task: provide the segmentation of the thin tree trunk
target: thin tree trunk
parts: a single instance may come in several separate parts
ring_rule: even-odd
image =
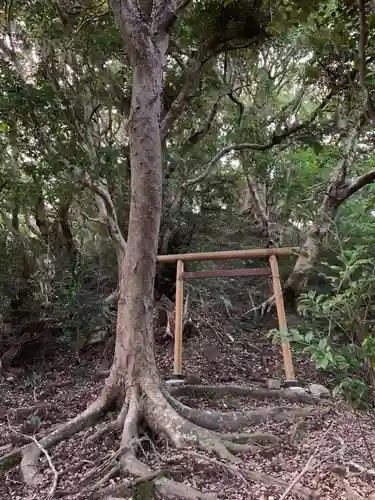
[[[272,213],[267,205],[267,194],[265,191],[264,186],[260,185],[254,177],[249,172],[244,172],[245,178],[245,183],[243,191],[243,202],[241,208],[241,214],[249,213],[258,225],[262,236],[267,237],[269,246],[278,246],[282,244],[282,235],[283,231],[281,226],[274,220],[278,218]]]

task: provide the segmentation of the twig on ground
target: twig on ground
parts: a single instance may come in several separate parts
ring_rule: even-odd
[[[120,447],[116,452],[110,453],[103,459],[99,459],[98,462],[99,462],[97,466],[89,471],[81,480],[80,483],[81,486],[90,484],[91,479],[100,474],[106,474],[106,471],[112,470],[116,463],[118,459],[124,451],[124,448]]]
[[[243,316],[246,316],[248,313],[253,311],[255,320],[258,320],[259,315],[259,311],[254,301],[251,293],[250,290],[247,290],[249,298],[250,299],[252,308],[244,313],[243,312]]]
[[[342,478],[342,480],[345,486],[347,494],[347,499],[350,500],[364,500],[364,497],[363,497],[356,492],[351,486],[348,480],[344,478]]]
[[[357,424],[361,434],[362,439],[366,448],[369,458],[370,461],[372,465],[373,469],[375,469],[375,463],[369,444],[366,435],[362,426],[357,412],[355,410],[355,416]]]
[[[349,467],[356,470],[356,471],[373,478],[375,477],[375,470],[373,469],[368,469],[361,465],[353,461],[349,461],[348,463]]]
[[[112,485],[104,489],[100,490],[94,493],[95,498],[99,498],[106,495],[110,495],[114,496],[121,495],[121,496],[126,495],[135,487],[143,483],[147,482],[152,481],[160,477],[171,473],[171,470],[162,469],[161,470],[153,471],[149,474],[139,478],[132,480],[125,480],[118,484]]]
[[[40,443],[35,436],[26,435],[18,431],[11,426],[8,419],[8,426],[11,431],[16,434],[20,436],[33,442],[45,456],[51,470],[53,474],[53,481],[49,493],[49,497],[53,498],[56,490],[59,478],[59,475],[56,469],[48,452]]]
[[[333,421],[329,427],[325,430],[320,439],[314,451],[299,474],[298,473],[288,486],[284,492],[281,496],[279,500],[285,500],[289,495],[292,491],[294,487],[306,473],[310,468],[312,463],[317,455],[326,436],[333,426]]]
[[[200,458],[207,461],[225,468],[241,479],[247,485],[249,485],[248,480],[262,483],[285,488],[287,485],[284,480],[279,479],[272,476],[255,471],[240,471],[237,466],[232,463],[231,464],[227,464],[216,459],[199,453],[191,450],[181,450],[183,453]],[[294,489],[293,493],[305,499],[309,499],[312,498],[312,492],[308,489],[295,484],[291,487]],[[239,463],[244,463],[240,461]]]
[[[182,450],[181,449],[182,453],[198,458],[222,467],[227,469],[228,470],[233,474],[238,477],[247,485],[249,484],[245,477],[244,477],[235,465],[231,464],[227,464],[216,459],[192,450]]]
[[[35,437],[30,437],[32,440],[45,456],[52,471],[54,476],[53,482],[49,493],[50,497],[53,497],[56,490],[57,485],[59,477],[59,475],[57,471],[47,450],[39,443]]]
[[[117,475],[120,471],[120,466],[121,465],[117,464],[113,466],[111,470],[96,482],[92,487],[93,490],[99,489],[99,488],[103,487],[106,483],[108,481]]]

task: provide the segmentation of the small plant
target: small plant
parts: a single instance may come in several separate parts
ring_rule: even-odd
[[[333,389],[333,396],[342,396],[351,403],[351,405],[358,408],[362,406],[369,398],[369,387],[364,380],[351,377],[346,377]]]

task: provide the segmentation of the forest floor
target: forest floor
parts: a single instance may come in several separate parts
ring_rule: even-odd
[[[242,432],[268,432],[280,437],[278,447],[264,448],[257,454],[241,455],[244,464],[237,468],[204,454],[171,449],[163,442],[152,442],[152,435],[143,439],[141,448],[144,460],[155,468],[173,470],[173,477],[206,492],[213,492],[222,500],[281,500],[297,498],[293,494],[283,495],[286,489],[248,481],[240,471],[247,468],[276,476],[290,484],[297,475],[304,471],[299,483],[313,490],[319,490],[319,499],[375,500],[375,418],[372,414],[354,412],[339,402],[329,414],[320,413],[317,402],[317,415],[305,419],[292,443],[290,438],[296,427],[296,421],[269,421]],[[25,375],[13,380],[3,380],[0,385],[0,455],[28,441],[24,436],[33,436],[74,416],[85,408],[100,392],[111,357],[111,350],[101,346],[81,354],[80,359],[65,350],[56,353],[55,359],[36,362]],[[283,378],[281,351],[267,339],[265,327],[236,329],[232,342],[221,323],[202,329],[200,336],[186,340],[184,344],[184,369],[192,378],[193,382],[207,385],[224,384],[266,387],[268,378]],[[115,430],[92,442],[88,441],[94,430],[88,429],[50,449],[50,457],[59,477],[55,495],[70,500],[77,498],[84,500],[91,498],[89,494],[66,493],[78,488],[82,490],[100,478],[100,465],[118,449],[120,434]],[[22,483],[19,468],[13,469],[0,479],[0,499],[5,500],[44,500],[48,498],[54,476],[46,458],[41,458],[39,467],[45,475],[45,481],[38,490],[28,488]],[[184,396],[179,399],[192,407],[225,410],[248,410],[260,405],[296,405],[288,401],[253,400],[246,397],[205,395],[193,397]],[[329,380],[317,376],[314,366],[296,355],[296,374],[302,385],[314,382],[330,384]],[[157,348],[158,364],[164,379],[171,375],[173,345],[164,345]],[[107,413],[106,419],[116,418],[114,414]],[[120,480],[114,477],[107,484]]]

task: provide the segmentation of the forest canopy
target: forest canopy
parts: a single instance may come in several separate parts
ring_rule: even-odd
[[[88,345],[114,340],[113,364],[99,397],[84,411],[54,432],[44,435],[39,448],[36,441],[0,461],[0,466],[20,463],[26,484],[38,483],[37,461],[43,450],[94,424],[111,407],[119,411],[113,428],[121,429],[122,469],[139,479],[151,473],[137,454],[140,422],[177,448],[194,446],[231,462],[236,448],[230,440],[221,439],[209,414],[188,408],[164,389],[155,359],[155,309],[166,310],[168,334],[173,335],[176,265],[156,264],[157,255],[245,248],[298,247],[297,256],[280,265],[285,302],[314,323],[314,331],[288,331],[290,341],[309,355],[318,369],[336,371],[338,392],[354,395],[356,402],[372,398],[374,379],[374,323],[375,165],[374,160],[375,90],[375,10],[370,1],[240,0],[84,0],[5,0],[0,8],[0,313],[4,332],[0,334],[0,372],[8,375],[23,346],[38,339],[44,347],[57,343],[78,353]],[[223,303],[225,312],[241,293],[226,279],[218,287],[192,288],[184,318],[192,331],[200,331],[196,313],[205,307],[203,295],[213,294],[216,310]],[[184,498],[208,498],[201,493],[181,493],[178,482],[166,478],[154,480],[160,495]],[[273,309],[275,299],[265,290],[252,309]],[[264,474],[249,479],[278,484]],[[252,424],[257,417],[247,412],[242,420]],[[309,411],[296,408],[293,416],[303,416]],[[310,498],[302,488],[299,496]]]

